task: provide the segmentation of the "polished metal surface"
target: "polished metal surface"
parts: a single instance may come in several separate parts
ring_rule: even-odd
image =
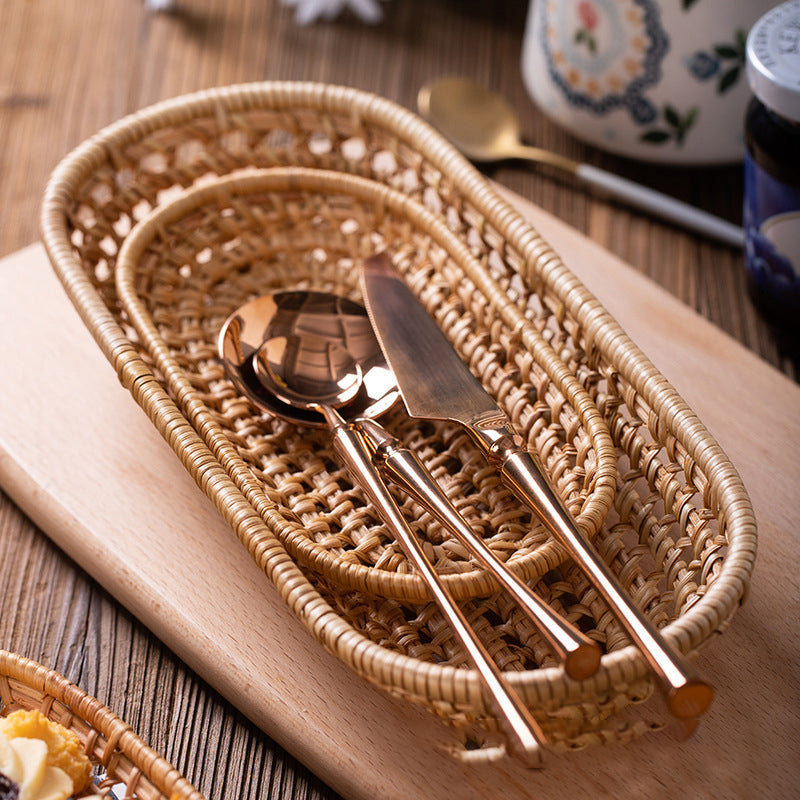
[[[490,162],[502,159],[515,158],[528,159],[574,173],[578,165],[567,158],[543,149],[522,145],[519,120],[513,108],[500,94],[475,81],[459,77],[443,77],[427,83],[420,88],[417,98],[419,112],[446,136],[468,158],[481,162]]]
[[[270,413],[293,419],[283,408],[318,414],[331,432],[334,447],[418,571],[484,681],[494,711],[507,727],[509,749],[530,766],[539,766],[544,735],[522,700],[512,691],[425,554],[383,480],[393,480],[465,544],[542,631],[573,679],[587,678],[600,666],[599,646],[563,620],[526,585],[506,569],[483,540],[474,533],[415,454],[374,421],[355,411],[350,401],[360,393],[367,379],[387,394],[396,393],[395,377],[388,369],[364,309],[335,295],[297,291],[277,293],[249,304],[230,317],[220,337],[220,350],[231,378],[253,401],[271,400],[263,407]],[[244,329],[250,337],[243,346],[241,336]]]
[[[261,298],[236,311],[224,327],[219,346],[231,379],[243,394],[272,414],[294,421],[299,413],[303,425],[307,414],[314,414],[314,424],[335,425],[338,421],[330,409],[339,409],[343,417],[355,426],[384,476],[401,488],[467,547],[476,560],[494,577],[500,587],[507,591],[543,634],[570,677],[578,680],[590,677],[600,667],[600,647],[550,608],[529,586],[508,570],[482,538],[475,533],[416,455],[371,418],[386,410],[385,398],[398,398],[396,378],[387,365],[364,307],[336,295],[290,290]],[[476,402],[488,398],[469,372],[462,367],[464,380],[477,385],[461,394],[469,401]],[[375,402],[363,407],[364,393]],[[437,417],[432,406],[430,418]]]
[[[738,249],[744,247],[744,231],[742,227],[668,195],[590,164],[578,162],[542,148],[523,144],[520,137],[520,125],[517,112],[502,95],[476,81],[460,77],[445,77],[428,82],[418,92],[417,103],[420,113],[446,136],[467,157],[478,162],[494,162],[506,159],[520,159],[561,170],[604,194],[620,199],[633,206],[690,230],[698,232]]]
[[[315,410],[319,405],[342,406],[353,400],[361,387],[363,378],[360,365],[342,344],[325,337],[312,334],[303,335],[294,333],[287,336],[278,336],[267,340],[253,355],[253,368],[260,382],[281,400],[292,405]]]
[[[671,713],[679,718],[696,718],[706,711],[713,699],[713,692],[683,655],[671,648],[646,616],[638,609],[620,586],[612,572],[580,532],[568,511],[548,480],[538,459],[528,451],[503,411],[468,370],[433,319],[402,280],[386,253],[365,260],[362,275],[362,288],[368,311],[385,356],[395,375],[408,411],[412,416],[447,419],[463,424],[517,497],[534,511],[594,584],[646,658],[666,696]]]
[[[363,307],[347,299],[326,293],[303,292],[281,292],[259,297],[237,309],[222,326],[218,340],[218,349],[230,379],[241,394],[266,411],[299,425],[322,428],[327,426],[324,416],[312,408],[296,406],[278,398],[260,381],[255,369],[256,355],[268,340],[291,336],[293,329],[298,335],[310,326],[318,337],[334,343],[346,341],[349,358],[359,363],[361,377],[358,390],[348,404],[348,416],[372,418],[381,414],[393,406],[399,396],[393,377],[386,366]]]
[[[301,413],[316,413],[329,429],[334,448],[386,525],[390,528],[425,584],[479,673],[488,692],[489,703],[508,734],[508,750],[529,767],[541,767],[544,735],[529,709],[510,687],[430,562],[383,479],[373,456],[374,448],[356,423],[349,423],[327,399],[342,407],[354,388],[363,387],[362,373],[367,376],[382,356],[363,309],[337,296],[298,291],[277,293],[250,304],[227,320],[219,341],[220,351],[231,379],[257,404],[276,386],[281,388],[284,399],[297,404]],[[282,416],[280,409],[291,404],[274,398],[263,407],[270,413]],[[431,477],[427,492],[439,493]],[[241,335],[244,329],[251,338],[243,347]],[[390,375],[382,364],[377,364],[378,372]]]

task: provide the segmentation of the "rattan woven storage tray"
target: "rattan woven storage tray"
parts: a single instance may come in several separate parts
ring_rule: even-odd
[[[0,715],[5,716],[17,710],[36,710],[75,733],[93,764],[93,781],[81,797],[124,797],[133,800],[203,800],[203,796],[163,758],[145,744],[126,723],[101,703],[58,673],[20,655],[0,650]]]
[[[56,169],[45,197],[41,225],[50,258],[74,303],[117,373],[294,611],[321,643],[369,680],[442,716],[461,732],[465,744],[484,743],[485,749],[460,751],[464,758],[490,757],[496,726],[484,707],[480,685],[434,608],[415,595],[413,577],[328,451],[324,435],[269,421],[232,392],[215,353],[215,332],[234,305],[276,286],[335,288],[356,296],[356,264],[390,237],[407,280],[542,458],[584,527],[633,597],[678,649],[691,654],[724,629],[746,591],[754,561],[756,533],[752,509],[736,471],[693,413],[542,238],[446,143],[414,115],[379,97],[349,89],[313,84],[268,83],[215,90],[170,101],[123,120],[85,143]],[[559,749],[630,738],[663,722],[657,703],[643,703],[652,690],[643,661],[585,580],[507,497],[453,426],[409,422],[399,411],[388,422],[451,486],[508,564],[536,582],[537,590],[606,648],[600,673],[587,682],[570,681],[558,670],[540,637],[421,516],[439,566],[463,589],[464,605],[485,642]],[[355,199],[349,176],[390,187],[438,220],[461,249],[443,247],[410,207]],[[117,256],[133,228],[145,244],[133,257],[131,296],[123,303],[115,285]],[[251,190],[215,182],[220,175],[248,181],[254,168],[285,175],[294,171],[293,183]],[[389,572],[383,596],[357,575]],[[326,551],[355,569],[326,573]],[[143,316],[132,313],[134,296],[143,302]],[[177,189],[201,187],[180,197]]]
[[[209,364],[206,348],[213,344],[224,319],[256,294],[296,287],[356,294],[358,254],[383,246],[412,274],[431,275],[434,262],[453,272],[462,264],[479,273],[480,267],[459,240],[433,213],[384,184],[336,171],[292,167],[258,170],[211,180],[160,206],[127,236],[119,256],[116,273],[119,301],[173,395],[183,397],[181,404],[248,499],[268,520],[291,555],[341,588],[403,601],[423,602],[430,596],[402,553],[328,452],[325,435],[265,419],[255,410],[244,410],[234,387],[223,380],[216,360]],[[589,537],[595,535],[612,502],[617,465],[610,436],[592,400],[536,330],[528,329],[542,359],[550,362],[554,382],[522,348],[494,343],[490,351],[481,326],[472,325],[473,313],[450,303],[449,317],[457,344],[490,384],[500,388],[517,370],[525,371],[527,386],[537,386],[538,410],[530,400],[531,388],[508,389],[507,405],[544,459]],[[472,524],[484,526],[484,535],[510,568],[527,578],[540,576],[564,559],[560,551],[498,480],[456,427],[409,422],[401,411],[390,418],[446,478],[455,473],[451,488]],[[455,597],[487,596],[496,590],[493,583],[411,503],[406,510],[426,535],[439,568]],[[431,280],[425,291],[435,309],[450,291],[450,284]],[[197,392],[198,379],[208,386],[209,392]],[[455,278],[467,292],[467,277]],[[264,436],[256,440],[254,429],[263,429]],[[188,328],[180,322],[188,316],[193,320]]]

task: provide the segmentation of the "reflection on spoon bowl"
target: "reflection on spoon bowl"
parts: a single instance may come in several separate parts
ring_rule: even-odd
[[[363,381],[361,367],[341,343],[311,334],[299,336],[269,338],[253,355],[253,369],[261,384],[285,403],[319,411],[319,406],[341,407],[353,400],[361,387]]]
[[[389,410],[397,401],[399,394],[392,374],[387,368],[364,307],[345,298],[327,293],[298,290],[280,292],[260,297],[240,307],[226,321],[219,334],[219,351],[229,377],[237,390],[255,405],[271,414],[302,426],[323,428],[327,426],[323,415],[313,408],[287,403],[263,383],[256,371],[254,358],[266,341],[311,333],[329,343],[338,354],[337,347],[346,351],[348,360],[358,365],[360,376],[357,389],[352,399],[345,401],[347,417],[375,418]]]

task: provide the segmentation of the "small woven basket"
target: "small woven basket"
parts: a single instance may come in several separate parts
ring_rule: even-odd
[[[723,630],[746,593],[755,557],[756,527],[748,497],[733,466],[690,409],[543,240],[462,157],[416,116],[373,94],[318,84],[266,83],[203,92],[155,106],[105,129],[63,161],[49,183],[41,216],[45,245],[65,288],[121,379],[300,619],[323,645],[367,679],[440,715],[457,731],[462,759],[496,758],[498,725],[485,704],[479,679],[405,558],[333,456],[325,434],[268,418],[235,391],[217,355],[218,332],[230,312],[258,296],[285,287],[333,291],[358,299],[358,263],[366,256],[385,248],[455,347],[541,458],[560,494],[635,602],[678,650],[690,655]],[[644,703],[653,689],[644,661],[582,574],[502,485],[458,425],[413,420],[396,407],[382,421],[425,461],[462,512],[500,557],[560,612],[605,647],[601,669],[590,681],[568,680],[538,633],[477,566],[411,502],[403,507],[487,647],[558,749],[629,739],[664,722],[658,703]]]
[[[424,295],[433,310],[445,303],[447,327],[460,350],[505,404],[542,458],[587,536],[595,536],[612,503],[616,479],[616,456],[610,436],[591,398],[536,329],[518,319],[519,339],[537,346],[528,348],[489,343],[473,315],[485,313],[447,300],[450,284],[428,280],[436,265],[453,273],[465,292],[469,279],[457,273],[462,264],[479,274],[480,266],[454,233],[433,213],[387,185],[337,171],[293,167],[250,171],[218,179],[205,179],[199,186],[158,207],[125,238],[115,270],[119,301],[159,374],[243,493],[264,517],[293,557],[340,588],[418,604],[430,596],[391,536],[332,457],[324,434],[264,419],[259,409],[243,409],[240,396],[226,379],[217,359],[207,359],[226,317],[259,293],[297,287],[357,297],[358,260],[376,247],[385,248],[415,281],[426,280]],[[511,570],[527,579],[540,577],[564,560],[564,554],[498,480],[457,427],[409,421],[400,410],[388,419],[445,480],[461,508]],[[473,598],[491,595],[497,587],[457,544],[410,502],[405,511],[425,535],[440,573],[455,598]],[[523,369],[527,380],[522,388],[511,388],[508,377]],[[342,505],[342,493],[357,501]],[[197,391],[200,379],[210,391]]]
[[[73,732],[81,743],[93,766],[92,781],[84,793],[75,798],[116,798],[130,800],[204,800],[203,796],[170,764],[144,743],[127,724],[97,700],[56,672],[14,653],[0,650],[0,717],[19,710],[38,710],[46,717]]]

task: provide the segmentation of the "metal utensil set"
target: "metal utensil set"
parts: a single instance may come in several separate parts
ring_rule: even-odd
[[[670,647],[647,617],[633,603],[603,559],[581,533],[534,455],[528,451],[501,408],[466,367],[439,327],[396,272],[388,255],[382,253],[364,261],[360,282],[366,308],[345,298],[318,292],[281,292],[249,302],[229,317],[219,335],[219,350],[228,374],[238,391],[267,413],[304,425],[328,428],[336,452],[406,553],[481,677],[489,705],[506,733],[508,751],[530,767],[541,766],[545,735],[530,710],[505,679],[432,564],[389,489],[389,482],[403,490],[470,551],[471,555],[534,622],[572,679],[588,679],[600,666],[600,648],[541,600],[525,583],[507,569],[459,513],[417,456],[376,421],[401,396],[411,417],[460,422],[514,495],[537,515],[595,587],[644,656],[664,694],[670,712],[679,719],[696,719],[708,709],[714,694],[681,653]]]

